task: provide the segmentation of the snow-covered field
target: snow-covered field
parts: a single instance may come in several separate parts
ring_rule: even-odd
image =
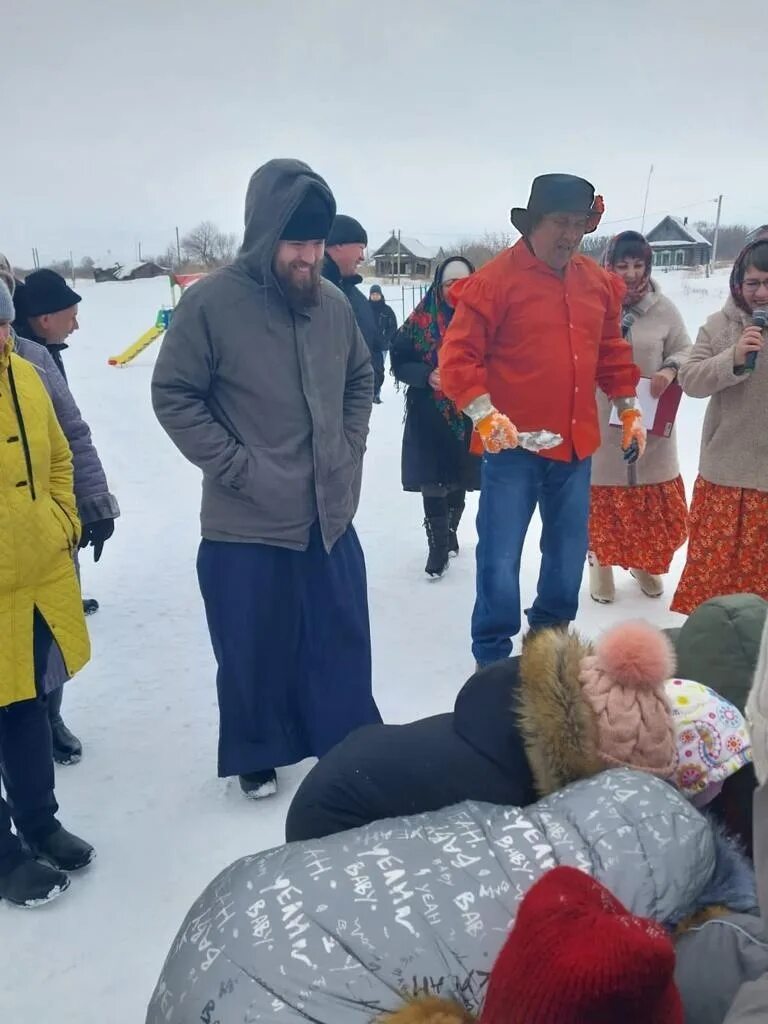
[[[1,1019],[21,1024],[102,1022],[140,1024],[170,941],[190,903],[215,873],[238,856],[281,843],[287,803],[310,762],[280,772],[280,795],[259,805],[245,801],[236,786],[215,778],[217,712],[214,670],[194,569],[198,535],[199,473],[180,457],[153,418],[148,385],[156,352],[152,347],[124,370],[106,363],[154,323],[157,308],[169,299],[166,278],[151,281],[84,286],[79,330],[66,357],[72,389],[91,427],[123,515],[98,567],[84,559],[83,588],[103,606],[90,623],[95,656],[86,670],[66,687],[65,718],[86,746],[82,764],[57,771],[57,793],[63,823],[95,844],[99,859],[86,873],[74,876],[70,892],[48,908],[25,912],[0,903],[0,942],[4,964],[0,977]],[[474,498],[461,529],[462,553],[442,582],[430,584],[424,575],[425,546],[420,498],[400,491],[399,475],[403,401],[388,381],[381,406],[374,408],[358,528],[368,561],[376,696],[385,720],[399,722],[451,709],[455,694],[472,669],[468,632],[473,596]],[[589,635],[624,617],[642,615],[663,626],[680,620],[667,606],[683,564],[678,554],[665,597],[656,602],[643,597],[630,577],[618,574],[618,602],[608,609],[592,603],[584,582],[578,626]],[[707,280],[671,274],[662,278],[664,289],[680,306],[692,336],[709,313],[720,307],[727,291],[726,274]],[[682,408],[679,430],[683,472],[690,492],[696,471],[700,430],[705,403],[686,400]],[[521,585],[525,603],[533,597],[538,570],[538,528],[528,538]]]

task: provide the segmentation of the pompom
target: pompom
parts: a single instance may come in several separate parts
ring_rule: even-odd
[[[658,688],[675,673],[676,660],[673,645],[666,635],[645,621],[629,621],[611,628],[601,637],[595,646],[595,653],[598,666],[615,682],[622,685],[637,687]]]

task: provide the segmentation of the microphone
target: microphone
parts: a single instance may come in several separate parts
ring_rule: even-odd
[[[764,331],[768,324],[768,309],[754,309],[752,315],[752,324]],[[745,365],[745,372],[753,372],[756,366],[756,361],[758,353],[754,350],[746,354]]]
[[[621,320],[621,326],[622,338],[629,339],[631,333],[631,329],[635,320],[634,314],[627,310],[623,312]],[[768,311],[761,311],[766,317],[766,322],[768,322]]]

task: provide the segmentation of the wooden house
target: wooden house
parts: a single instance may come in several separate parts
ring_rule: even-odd
[[[398,243],[397,235],[393,232],[384,244],[377,249],[372,256],[376,276],[380,278],[393,277],[398,275],[413,278],[431,278],[435,271],[438,251],[423,245],[416,238],[401,237]]]
[[[708,265],[711,261],[712,245],[698,230],[689,225],[687,217],[682,220],[668,215],[645,236],[653,251],[653,265],[658,268],[689,268]]]

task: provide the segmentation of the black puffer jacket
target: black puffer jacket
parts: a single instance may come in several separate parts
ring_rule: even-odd
[[[373,725],[356,730],[318,762],[301,784],[289,810],[286,823],[287,842],[318,838],[378,820],[439,809],[467,799],[525,806],[536,799],[532,775],[511,706],[518,683],[519,657],[489,667],[469,679],[459,694],[453,711],[403,725]]]
[[[330,256],[326,254],[323,269],[323,277],[340,289],[347,298],[352,308],[357,323],[371,354],[385,350],[382,345],[379,329],[370,307],[370,302],[357,287],[364,279],[359,275],[343,278],[337,265]]]

